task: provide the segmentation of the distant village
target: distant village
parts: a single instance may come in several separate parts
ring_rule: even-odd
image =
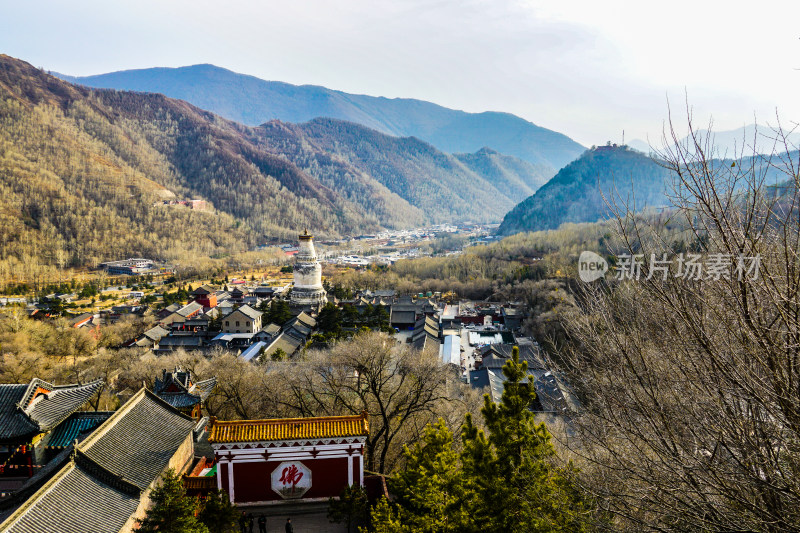
[[[487,244],[498,238],[493,235],[499,224],[470,224],[466,223],[457,225],[443,224],[426,227],[402,230],[385,231],[374,234],[363,234],[337,240],[324,240],[320,242],[326,250],[318,254],[320,262],[336,265],[355,267],[365,267],[373,264],[390,265],[401,259],[410,259],[432,255],[420,249],[420,245],[431,242],[435,237],[449,234],[462,236],[469,239],[468,246]],[[296,243],[280,243],[273,245],[291,257],[299,251]],[[447,255],[460,253],[460,250],[452,250]]]
[[[115,412],[89,411],[87,404],[103,385],[102,380],[73,385],[48,383],[38,378],[26,383],[0,385],[0,532],[83,531],[129,531],[148,509],[148,496],[167,467],[180,471],[187,493],[201,496],[215,489],[224,490],[231,502],[246,510],[271,509],[270,516],[304,512],[308,521],[325,516],[324,503],[352,484],[363,486],[375,497],[387,494],[382,478],[364,472],[364,442],[370,430],[367,415],[289,419],[222,421],[207,417],[203,404],[217,385],[217,377],[196,382],[189,369],[164,369],[151,390],[142,387]],[[120,348],[146,349],[157,356],[176,352],[227,350],[253,366],[269,361],[290,360],[308,347],[325,347],[331,339],[321,323],[334,308],[385,332],[399,344],[433,352],[468,385],[500,401],[505,378],[501,370],[515,346],[528,366],[536,393],[534,410],[548,417],[568,417],[576,406],[567,386],[553,370],[536,341],[522,334],[522,324],[529,312],[519,303],[454,300],[437,293],[398,295],[392,290],[360,291],[345,300],[327,292],[322,282],[321,267],[312,236],[304,231],[293,251],[292,283],[279,286],[241,279],[218,285],[203,284],[190,291],[188,303],[172,303],[154,311],[158,323],[135,338],[128,339]],[[147,306],[135,302],[103,313],[86,313],[69,319],[72,328],[99,328],[125,314],[142,314]],[[130,259],[103,264],[109,274],[131,276],[170,268],[145,259]],[[341,323],[342,334],[356,333],[363,322]],[[90,516],[95,523],[83,523]]]

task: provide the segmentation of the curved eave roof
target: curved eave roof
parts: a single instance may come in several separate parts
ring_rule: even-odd
[[[51,430],[84,405],[103,385],[102,378],[83,385],[72,385],[56,386],[35,377],[28,385],[0,385],[0,442],[12,442],[20,439],[32,437],[38,433]]]

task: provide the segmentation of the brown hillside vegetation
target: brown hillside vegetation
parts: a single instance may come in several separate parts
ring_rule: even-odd
[[[174,260],[179,257],[224,255],[249,248],[265,239],[290,239],[302,227],[330,236],[374,231],[381,227],[406,227],[436,221],[499,219],[518,199],[503,195],[495,187],[455,158],[415,139],[396,139],[346,122],[320,121],[298,126],[274,122],[259,128],[247,128],[185,103],[157,94],[97,90],[69,84],[13,58],[0,55],[0,220],[0,254],[6,261],[4,275],[24,263],[85,265],[119,256],[142,255]],[[211,207],[205,212],[163,207],[164,198],[204,198]],[[533,166],[519,166],[521,172],[533,171]],[[525,176],[526,183],[535,183],[533,176]]]

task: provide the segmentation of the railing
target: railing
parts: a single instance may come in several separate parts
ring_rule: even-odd
[[[189,490],[204,491],[209,491],[217,489],[216,481],[216,477],[212,476],[198,477],[194,477],[184,476],[183,480],[185,489]]]

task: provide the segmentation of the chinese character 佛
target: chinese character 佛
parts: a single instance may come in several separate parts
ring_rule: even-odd
[[[291,484],[293,492],[298,482],[302,479],[303,473],[299,471],[296,465],[292,465],[283,469],[281,477],[279,481],[285,486]]]

